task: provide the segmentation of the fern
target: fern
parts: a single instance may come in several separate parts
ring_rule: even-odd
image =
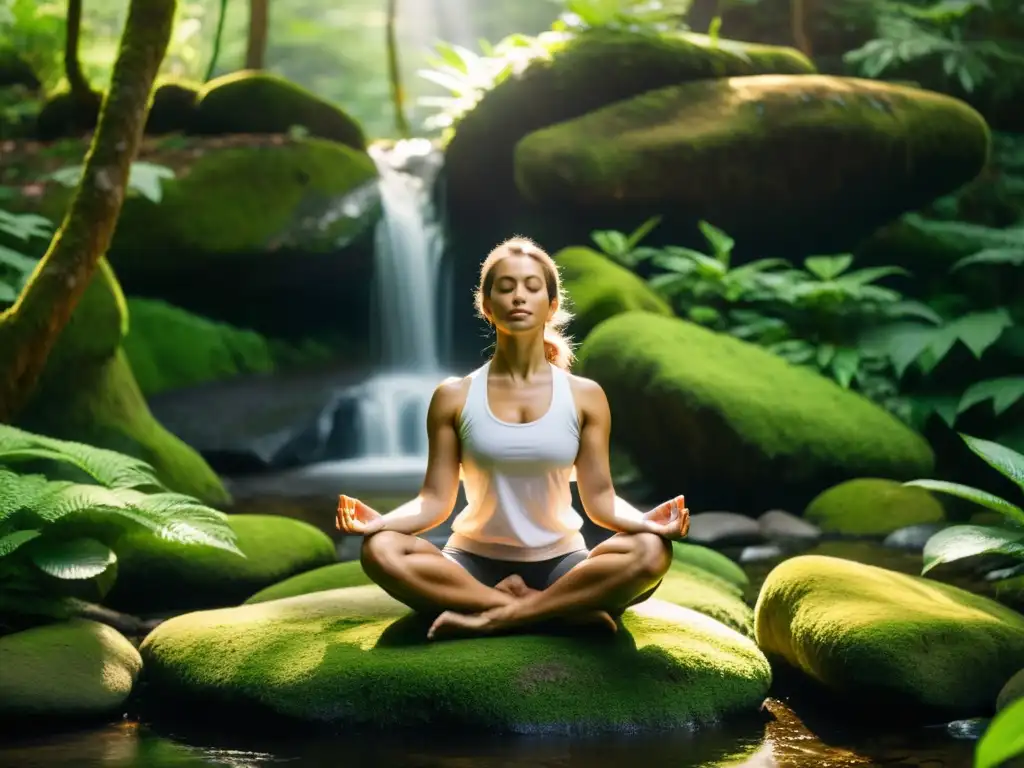
[[[85,472],[102,485],[113,488],[150,488],[167,490],[157,477],[154,468],[142,460],[113,451],[71,441],[67,441],[31,433],[8,425],[0,425],[0,465],[35,459],[44,459],[72,465]]]

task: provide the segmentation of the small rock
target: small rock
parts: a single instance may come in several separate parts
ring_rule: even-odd
[[[763,535],[770,540],[800,539],[813,540],[819,539],[822,533],[818,527],[785,510],[770,510],[758,517],[758,524]]]
[[[883,544],[893,548],[916,552],[921,552],[930,538],[945,527],[942,523],[922,523],[904,527],[892,532],[884,539]]]
[[[742,563],[750,563],[764,561],[783,557],[786,553],[782,546],[776,543],[768,543],[770,544],[748,546],[744,548],[740,555],[739,560]]]
[[[989,722],[988,718],[970,718],[972,719],[955,720],[946,724],[945,732],[955,739],[961,739],[974,741],[979,739],[985,730]]]
[[[1024,698],[1024,667],[1021,670],[1011,677],[1003,687],[997,697],[996,706],[997,711],[1001,711],[1018,699]]]
[[[690,541],[711,546],[744,545],[763,543],[764,537],[758,524],[754,519],[736,513],[720,511],[692,514],[689,535]]]

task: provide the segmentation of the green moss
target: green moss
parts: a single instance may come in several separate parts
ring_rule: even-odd
[[[517,142],[531,132],[579,116],[622,99],[672,84],[712,78],[771,73],[810,74],[815,66],[794,49],[723,41],[714,48],[705,36],[673,33],[661,36],[609,30],[593,30],[573,36],[567,42],[553,45],[550,56],[539,56],[521,75],[509,77],[484,95],[478,105],[459,122],[446,153],[446,175],[453,204],[460,209],[473,209],[492,217],[494,205],[506,205],[516,196],[513,181],[513,150]]]
[[[905,487],[891,480],[872,478],[857,478],[827,489],[812,500],[802,515],[826,532],[860,535],[883,535],[910,525],[942,522],[945,518],[944,508],[939,500],[929,492],[919,488]]]
[[[194,124],[201,85],[184,81],[171,81],[159,83],[154,91],[153,98],[145,129],[147,134],[160,134],[187,130]]]
[[[17,424],[27,429],[60,438],[79,441],[136,456],[152,464],[161,479],[173,490],[192,495],[213,504],[223,503],[229,498],[219,478],[195,451],[162,427],[152,415],[120,347],[125,330],[125,302],[118,283],[106,262],[101,260],[99,268],[50,354],[33,399]]]
[[[706,508],[759,513],[768,507],[802,508],[820,489],[853,477],[868,475],[905,480],[928,475],[933,467],[933,453],[922,438],[881,408],[806,368],[793,366],[763,349],[685,321],[644,313],[626,313],[607,320],[592,332],[579,350],[578,371],[602,384],[611,405],[613,440],[627,450],[660,495],[683,492]]]
[[[15,86],[22,86],[32,90],[38,89],[41,83],[32,66],[16,51],[0,42],[0,89]]]
[[[1024,667],[1012,677],[1007,682],[1000,691],[996,703],[996,710],[1001,711],[1018,699],[1024,698]]]
[[[645,311],[672,317],[673,312],[666,302],[641,279],[629,270],[615,263],[605,256],[588,248],[575,247],[562,250],[554,255],[571,302],[571,309],[574,314],[571,330],[576,339],[582,339],[603,320],[620,313],[630,311]]]
[[[984,119],[964,103],[939,94],[872,81],[818,76],[756,76],[685,83],[655,90],[529,134],[516,146],[515,177],[519,192],[533,204],[611,206],[659,203],[711,221],[727,229],[741,226],[756,211],[759,217],[787,216],[803,218],[851,216],[851,201],[872,200],[883,187],[888,201],[865,207],[864,221],[874,227],[904,211],[921,206],[971,180],[985,167],[990,139]]]
[[[990,713],[1002,684],[1024,664],[1024,616],[997,603],[946,584],[830,557],[802,556],[785,561],[768,574],[755,609],[756,642],[770,657],[777,656],[831,689],[849,694],[866,694],[866,702],[878,696],[888,701],[943,710],[954,716],[968,717]]]
[[[140,655],[133,645],[113,628],[97,622],[75,619],[69,621],[50,624],[0,637],[0,713],[6,718],[98,715],[115,713],[128,697],[142,666]]]
[[[366,141],[359,124],[338,107],[293,83],[275,75],[264,72],[243,71],[223,76],[207,83],[200,95],[194,127],[195,133],[216,134],[261,133],[286,133],[294,126],[302,126],[312,135],[344,144],[358,150],[366,149]]]
[[[725,555],[711,548],[686,542],[673,542],[673,565],[685,564],[697,567],[714,575],[741,590],[746,588],[749,584],[749,578],[743,569],[734,561]]]
[[[328,565],[293,576],[261,590],[246,600],[247,605],[323,591],[371,584],[372,580],[364,572],[359,561],[348,561]]]
[[[93,91],[83,98],[73,97],[69,91],[60,91],[53,94],[47,99],[38,116],[36,128],[36,137],[43,141],[51,141],[63,137],[80,136],[96,128],[103,96]]]
[[[270,346],[265,338],[254,332],[205,319],[160,301],[132,298],[129,302],[130,314],[130,331],[124,340],[124,349],[143,394],[150,395],[167,390],[220,380],[243,374],[272,372],[275,367]]]
[[[320,567],[337,559],[334,544],[328,536],[310,524],[276,515],[238,515],[229,515],[228,523],[237,535],[237,545],[246,557],[210,547],[185,546],[153,537],[145,531],[132,531],[119,538],[114,546],[119,562],[118,580],[105,601],[110,606],[125,610],[151,613],[172,610],[216,607],[240,603],[255,592],[298,573]]]
[[[375,586],[361,586],[222,610],[188,614],[170,619],[148,636],[141,647],[148,682],[156,696],[177,696],[196,703],[252,705],[284,717],[352,726],[367,725],[403,730],[451,725],[484,731],[573,732],[675,725],[690,727],[739,712],[755,712],[770,684],[770,667],[751,640],[697,612],[653,599],[625,613],[623,629],[613,637],[531,634],[430,643],[425,640],[427,625]]]

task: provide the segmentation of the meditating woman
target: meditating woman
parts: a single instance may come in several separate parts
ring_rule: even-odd
[[[644,514],[615,495],[609,467],[610,410],[604,392],[596,382],[567,373],[573,353],[559,330],[570,317],[565,309],[558,271],[552,259],[529,239],[515,237],[494,249],[483,263],[476,298],[477,309],[497,332],[493,358],[466,377],[444,380],[434,392],[427,414],[429,457],[420,495],[384,516],[348,495],[339,497],[337,525],[343,532],[364,535],[360,559],[366,573],[388,593],[415,610],[435,617],[428,638],[500,633],[551,620],[599,623],[615,631],[615,616],[652,595],[671,564],[671,540],[687,535],[690,517],[681,495]],[[584,511],[596,524],[617,533],[588,551],[581,532],[582,518],[572,509],[570,483],[574,472]],[[454,510],[461,470],[468,504],[452,524],[453,533],[442,550],[416,536],[444,522]]]

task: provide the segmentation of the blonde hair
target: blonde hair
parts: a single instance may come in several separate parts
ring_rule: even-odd
[[[549,301],[558,300],[558,308],[552,318],[545,325],[543,341],[546,355],[549,362],[567,371],[573,362],[574,356],[569,337],[562,332],[562,328],[572,319],[572,315],[565,307],[567,300],[564,293],[557,266],[551,257],[529,238],[516,236],[503,242],[491,251],[481,266],[480,279],[475,295],[475,304],[478,314],[484,319],[489,321],[484,311],[484,298],[490,295],[494,280],[494,267],[508,255],[526,255],[538,262],[544,275]]]

